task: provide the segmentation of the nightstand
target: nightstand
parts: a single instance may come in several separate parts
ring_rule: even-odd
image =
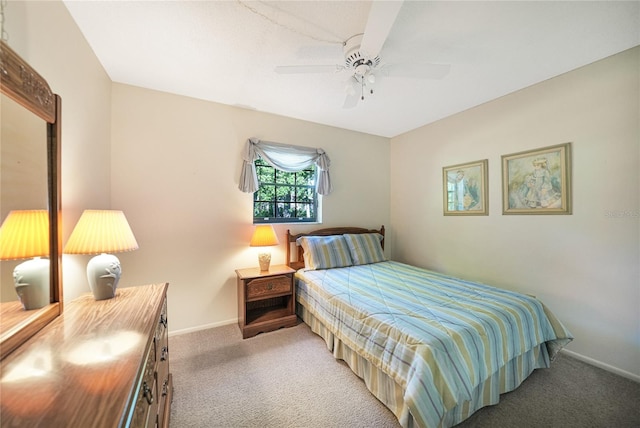
[[[239,269],[235,271],[237,275],[238,317],[238,323],[244,339],[254,336],[260,333],[275,330],[279,328],[295,326],[297,322],[295,311],[295,290],[293,280],[295,270],[285,265],[274,265],[267,271],[262,271],[258,268]]]

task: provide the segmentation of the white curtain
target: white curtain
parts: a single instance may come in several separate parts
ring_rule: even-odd
[[[252,193],[258,190],[259,185],[254,162],[260,157],[270,165],[277,169],[288,172],[294,172],[302,170],[315,164],[318,169],[316,188],[317,194],[326,195],[333,191],[329,173],[330,159],[322,149],[296,146],[264,141],[252,138],[247,141],[243,154],[243,164],[238,188],[245,193]]]

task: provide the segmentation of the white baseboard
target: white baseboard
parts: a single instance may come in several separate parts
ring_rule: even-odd
[[[208,324],[198,326],[179,330],[169,331],[169,337],[174,336],[190,333],[194,332],[208,329],[222,326],[231,324],[235,324],[239,321],[236,319],[232,319],[219,322]]]
[[[599,361],[582,355],[566,349],[562,349],[561,352],[566,354],[572,357],[587,363],[618,375],[632,380],[636,382],[640,383],[640,375],[637,375]]]

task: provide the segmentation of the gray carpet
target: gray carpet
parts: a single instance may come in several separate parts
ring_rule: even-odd
[[[334,359],[321,338],[312,333],[305,324],[243,340],[236,324],[170,337],[170,364],[174,379],[174,396],[171,413],[171,428],[293,427],[297,428],[334,427],[399,427],[396,417],[369,393],[364,384],[344,363]],[[537,370],[515,391],[503,395],[498,405],[481,409],[458,427],[607,427],[640,427],[640,385],[562,354],[549,369]]]

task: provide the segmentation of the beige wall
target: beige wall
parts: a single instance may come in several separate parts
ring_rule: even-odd
[[[272,264],[285,263],[284,235],[288,227],[297,232],[322,227],[345,225],[380,226],[389,222],[389,139],[382,138],[282,117],[115,83],[112,94],[112,172],[111,176],[112,208],[124,210],[140,246],[140,250],[119,255],[123,269],[122,285],[169,281],[170,329],[175,332],[232,322],[237,320],[236,279],[234,269],[257,266],[257,252],[248,246],[252,230],[252,195],[238,190],[242,148],[248,138],[253,137],[290,144],[324,148],[331,159],[331,172],[335,190],[323,199],[323,222],[321,226],[279,225],[275,227],[282,244],[273,250]]]
[[[536,295],[554,311],[576,337],[568,350],[640,378],[640,207],[639,203],[640,127],[640,47],[625,52],[392,139],[391,146],[391,226],[395,235],[394,258],[469,279]],[[573,143],[573,216],[502,215],[501,192],[501,155],[558,144]],[[489,217],[443,217],[442,167],[481,159],[489,160]]]
[[[100,64],[62,3],[43,1],[9,1],[5,7],[5,20],[9,45],[38,71],[48,82],[52,90],[62,97],[62,180],[63,236],[67,238],[83,210],[89,208],[108,208],[110,203],[110,129],[111,81]],[[89,291],[85,271],[88,256],[63,256],[64,296],[67,300]]]

